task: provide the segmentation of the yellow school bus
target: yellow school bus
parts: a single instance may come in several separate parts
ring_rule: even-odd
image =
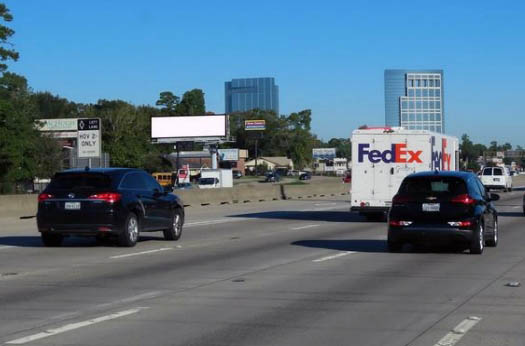
[[[168,186],[172,186],[174,183],[174,178],[172,173],[170,172],[156,172],[151,175],[158,181],[158,182],[161,186],[165,187]]]

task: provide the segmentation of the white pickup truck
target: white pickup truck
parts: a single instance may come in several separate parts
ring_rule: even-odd
[[[482,184],[488,189],[500,189],[506,192],[508,191],[512,191],[512,178],[509,170],[505,167],[485,167],[482,171],[480,176]]]

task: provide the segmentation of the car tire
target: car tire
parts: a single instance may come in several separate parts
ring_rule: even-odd
[[[403,245],[402,243],[389,240],[387,242],[387,248],[390,253],[396,253],[401,252]]]
[[[491,238],[491,239],[485,241],[486,246],[492,247],[496,247],[498,243],[498,222],[496,219],[494,222],[494,232]]]
[[[138,240],[140,232],[140,226],[139,221],[135,213],[130,212],[128,215],[124,224],[124,228],[119,236],[118,242],[120,246],[125,247],[134,247]]]
[[[63,236],[60,234],[41,233],[41,238],[44,245],[44,246],[49,247],[57,247],[61,246],[63,240]]]
[[[183,223],[182,214],[180,210],[181,209],[176,209],[173,214],[172,219],[171,226],[170,228],[163,231],[165,240],[175,241],[176,240],[180,239],[180,238],[182,234]]]
[[[483,226],[480,222],[473,235],[470,246],[470,253],[473,254],[482,254],[484,249],[484,233]]]
[[[512,185],[509,189],[509,192],[512,192],[513,190]]]

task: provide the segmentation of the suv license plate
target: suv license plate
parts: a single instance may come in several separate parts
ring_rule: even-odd
[[[438,203],[423,203],[422,206],[422,210],[426,212],[439,212],[440,210],[440,204]]]
[[[498,182],[500,181],[500,178],[493,178],[493,181]]]
[[[81,208],[80,202],[65,202],[64,208],[67,210],[80,210],[80,206]]]

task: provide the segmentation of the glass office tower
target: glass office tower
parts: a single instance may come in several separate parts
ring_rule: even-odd
[[[266,78],[253,78],[233,79],[229,82],[225,82],[225,113],[228,114],[236,112],[242,112],[255,109],[266,110],[272,110],[279,116],[279,90],[274,78],[268,77]]]
[[[408,129],[421,129],[433,131],[441,133],[445,131],[444,120],[443,89],[443,70],[385,70],[385,126],[402,126]]]

